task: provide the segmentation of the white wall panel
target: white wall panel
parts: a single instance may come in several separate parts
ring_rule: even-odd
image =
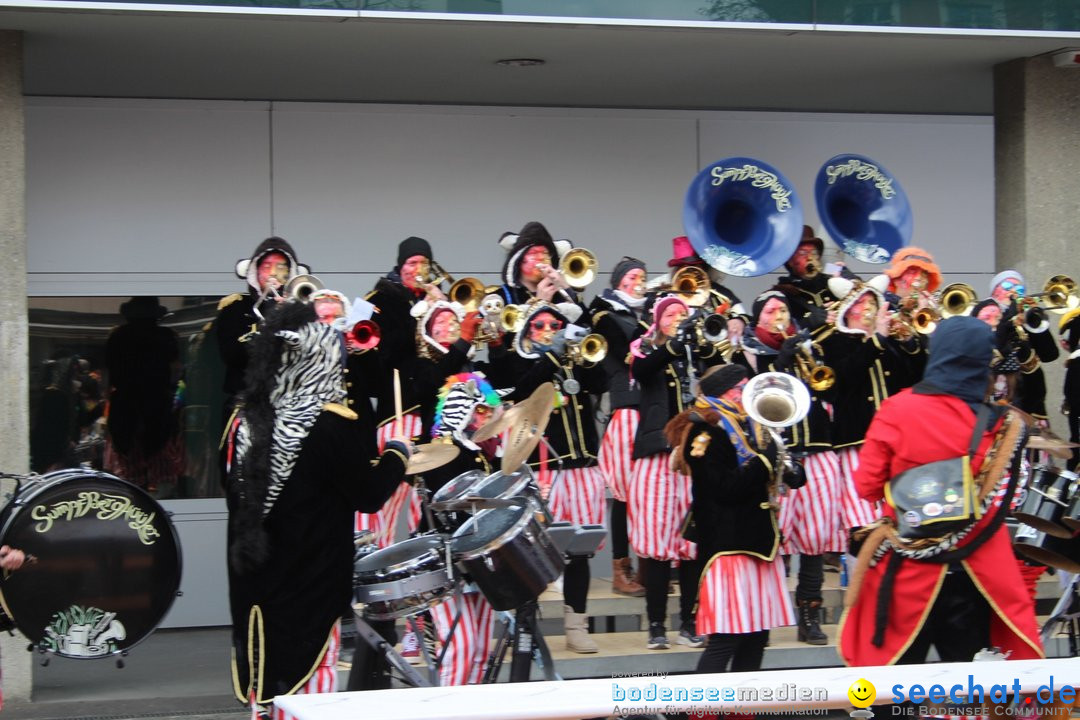
[[[69,99],[30,98],[26,107],[27,159],[28,271],[32,273],[211,273],[230,269],[252,238],[267,236],[270,227],[269,126],[266,103]]]
[[[494,279],[506,255],[495,243],[504,230],[518,231],[528,220],[541,220],[555,236],[598,251],[605,269],[624,252],[635,252],[656,263],[666,258],[669,238],[679,233],[679,194],[696,170],[695,120],[689,116],[595,111],[399,110],[327,105],[278,105],[274,117],[275,229],[295,242],[299,253],[317,269],[344,271],[387,270],[394,264],[397,242],[412,234],[431,240],[437,257],[451,273],[469,272]]]

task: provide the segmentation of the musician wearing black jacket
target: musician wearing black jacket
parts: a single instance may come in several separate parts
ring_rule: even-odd
[[[637,597],[644,597],[645,589],[635,578],[629,555],[626,496],[632,468],[633,439],[638,426],[640,394],[637,383],[631,379],[629,367],[630,343],[638,338],[648,327],[643,321],[646,299],[644,288],[647,269],[642,261],[625,256],[616,265],[611,276],[611,285],[595,298],[590,308],[594,330],[607,341],[607,353],[601,363],[609,379],[610,416],[601,443],[598,460],[600,469],[612,494],[611,527],[613,565],[613,589],[616,593]]]
[[[779,549],[781,539],[777,521],[777,449],[763,429],[748,419],[742,405],[742,391],[747,381],[747,371],[742,365],[725,365],[705,373],[695,405],[677,416],[667,427],[668,438],[676,449],[679,466],[692,477],[692,512],[698,540],[698,549],[704,562],[698,609],[698,629],[708,636],[708,646],[699,661],[696,672],[750,671],[759,669],[771,627],[795,624]]]
[[[668,586],[672,561],[679,562],[680,612],[681,626],[677,643],[701,648],[705,640],[695,630],[693,609],[699,571],[695,545],[682,535],[683,523],[690,504],[689,477],[673,471],[668,462],[670,449],[663,429],[671,418],[693,403],[695,381],[708,366],[723,363],[723,357],[717,348],[698,334],[687,305],[679,296],[665,295],[655,300],[651,308],[652,322],[648,331],[631,344],[631,375],[641,389],[640,418],[633,449],[633,474],[628,491],[628,520],[630,544],[639,558],[646,592],[646,611],[649,623],[647,649],[667,649],[666,623]]]

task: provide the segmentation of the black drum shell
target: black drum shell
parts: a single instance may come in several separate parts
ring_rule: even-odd
[[[52,472],[27,484],[3,513],[0,542],[22,550],[34,559],[0,581],[3,606],[23,634],[38,646],[62,656],[83,659],[125,652],[152,633],[172,606],[181,584],[182,560],[179,539],[166,511],[145,490],[112,475],[88,470],[75,469]],[[81,624],[84,630],[107,613],[115,613],[115,621],[123,625],[124,637],[99,646],[75,641],[74,629]],[[69,633],[53,634],[61,624],[70,624]]]
[[[1027,535],[1022,532],[1017,534],[1013,546],[1015,551],[1024,557],[1037,563],[1060,569],[1072,573],[1080,573],[1080,537],[1060,538],[1037,530],[1033,536]]]
[[[1068,507],[1060,521],[1068,528],[1075,532],[1080,531],[1080,492],[1074,492]]]
[[[1019,521],[1049,535],[1063,539],[1072,538],[1073,530],[1066,526],[1063,522],[1071,501],[1070,495],[1077,477],[1072,473],[1048,466],[1039,466],[1033,469],[1029,487],[1020,506],[1013,514]]]
[[[513,610],[536,598],[564,571],[564,559],[538,518],[537,508],[531,503],[523,503],[511,507],[486,510],[474,516],[456,532],[451,542],[451,548],[458,568],[475,582],[495,610]]]

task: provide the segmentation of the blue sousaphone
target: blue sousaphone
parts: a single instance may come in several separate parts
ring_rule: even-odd
[[[710,265],[725,274],[742,277],[760,276],[772,271],[788,260],[797,248],[803,225],[802,207],[791,183],[776,169],[761,161],[743,157],[731,157],[710,164],[695,177],[688,188],[683,209],[683,223],[687,236],[698,255]]]
[[[879,164],[863,156],[852,154],[840,154],[828,160],[818,172],[815,184],[815,197],[819,216],[828,233],[846,254],[860,261],[876,264],[887,263],[895,252],[910,242],[913,225],[912,211],[906,195],[896,178]]]

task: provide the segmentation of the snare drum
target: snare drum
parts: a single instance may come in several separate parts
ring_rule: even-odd
[[[1080,537],[1060,538],[1040,531],[1028,525],[1020,525],[1014,540],[1014,549],[1023,556],[1038,563],[1073,573],[1080,573]]]
[[[1063,520],[1069,507],[1077,482],[1077,474],[1050,466],[1041,465],[1032,468],[1028,489],[1020,506],[1014,513],[1014,517],[1037,530],[1052,536],[1064,539],[1072,538],[1073,530],[1065,526]]]
[[[465,522],[470,515],[467,511],[450,511],[443,509],[448,505],[472,494],[472,489],[476,487],[485,477],[484,473],[478,470],[470,470],[455,477],[433,494],[431,500],[435,520],[440,530],[451,534]]]
[[[508,474],[497,472],[487,477],[473,489],[472,494],[487,499],[510,499],[518,497],[523,497],[529,499],[539,508],[544,508],[546,504],[542,501],[539,488],[530,469],[523,464],[518,470]]]
[[[75,468],[47,474],[24,485],[4,514],[0,542],[24,551],[31,560],[0,581],[0,601],[20,631],[42,650],[71,658],[94,658],[125,653],[154,631],[172,605],[179,591],[182,561],[178,537],[166,511],[149,494],[134,485],[109,474]]]
[[[536,516],[535,507],[531,502],[525,501],[507,507],[485,510],[470,518],[451,538],[451,549],[457,566],[476,583],[495,610],[515,609],[536,598],[563,572],[564,563],[562,555]]]
[[[425,611],[437,603],[453,588],[454,580],[446,565],[444,541],[438,536],[426,535],[396,543],[384,549],[366,555],[354,562],[354,591],[355,601],[364,605],[363,613],[368,619],[387,620],[410,616]]]

